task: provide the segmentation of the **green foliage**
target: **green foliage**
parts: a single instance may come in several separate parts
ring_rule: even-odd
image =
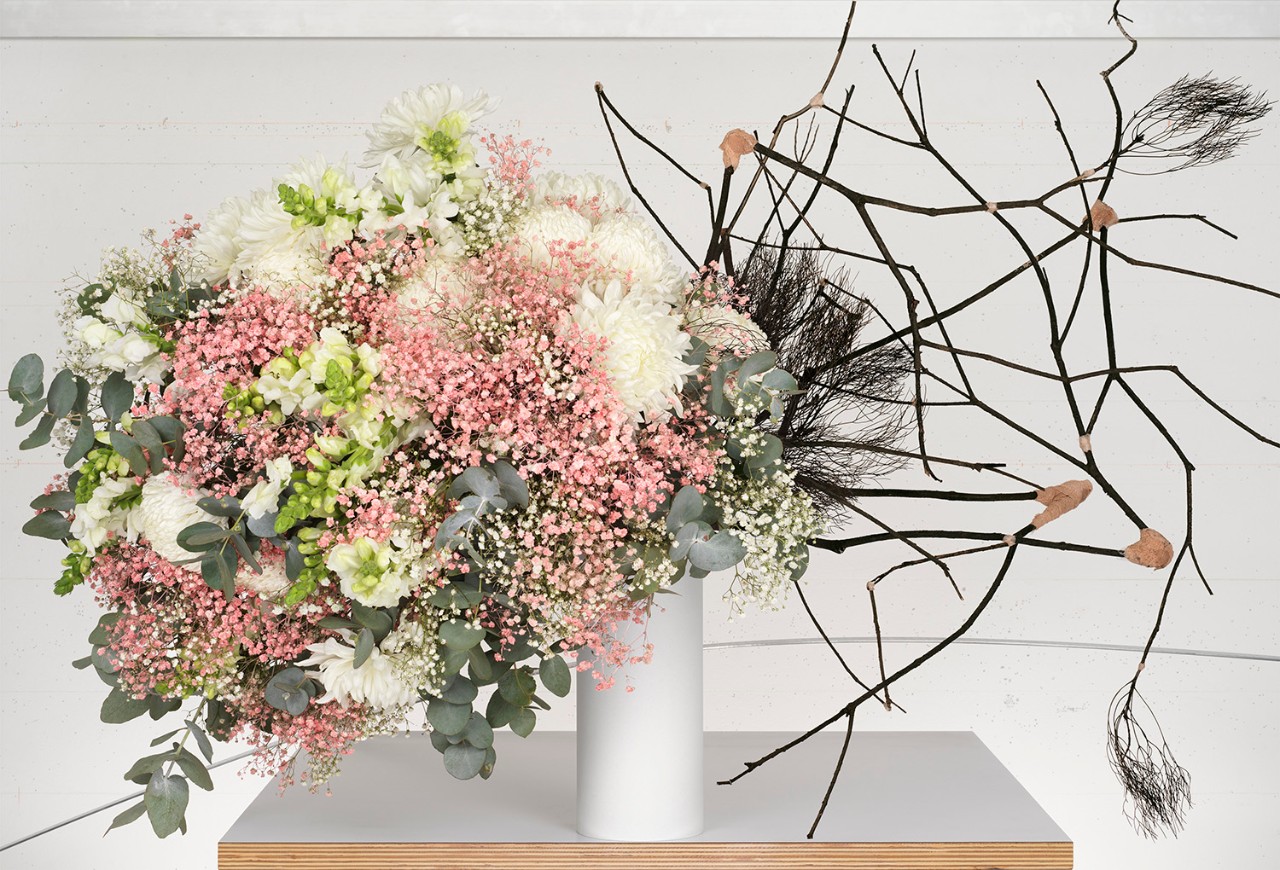
[[[8,394],[12,400],[26,407],[37,405],[43,397],[44,389],[44,362],[38,354],[31,353],[20,358],[12,369],[8,384]]]
[[[539,669],[539,678],[548,691],[558,697],[566,697],[570,692],[572,679],[570,670],[564,659],[558,655],[553,655],[542,659]]]
[[[316,685],[300,667],[289,666],[276,673],[268,682],[265,688],[264,697],[270,706],[284,711],[293,716],[301,715],[307,708],[318,691]]]
[[[176,831],[185,824],[185,812],[189,799],[189,788],[184,777],[173,775],[156,775],[148,781],[144,797],[147,814],[156,835],[163,839]]]

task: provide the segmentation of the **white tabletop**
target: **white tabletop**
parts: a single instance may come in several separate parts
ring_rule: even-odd
[[[571,732],[535,732],[527,741],[505,732],[497,735],[498,763],[490,780],[456,781],[444,771],[440,757],[423,734],[372,738],[346,759],[328,797],[295,786],[281,796],[275,783],[269,784],[222,839],[222,843],[570,843],[587,841],[574,831],[575,735]],[[1068,843],[1068,837],[972,732],[855,732],[845,766],[814,842],[917,843]],[[706,830],[691,842],[724,843],[802,842],[819,804],[844,735],[822,733],[728,787],[713,784],[742,770],[742,765],[794,737],[790,733],[718,732],[706,734]],[[651,750],[661,752],[660,739]]]

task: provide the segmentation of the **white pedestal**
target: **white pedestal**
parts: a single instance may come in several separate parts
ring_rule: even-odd
[[[653,643],[654,651],[651,663],[625,667],[611,689],[598,691],[588,671],[579,674],[577,696],[577,830],[585,836],[604,840],[642,842],[683,839],[701,834],[704,822],[702,621],[703,617],[703,580],[685,577],[667,594],[658,594],[647,627],[629,625],[631,644]]]

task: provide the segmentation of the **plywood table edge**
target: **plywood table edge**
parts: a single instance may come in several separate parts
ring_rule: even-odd
[[[764,867],[782,870],[834,870],[841,867],[877,870],[1071,870],[1074,844],[1067,842],[903,843],[844,843],[832,842],[724,843],[654,842],[650,843],[569,842],[507,843],[220,843],[218,853],[218,870],[456,870],[559,870],[571,866],[603,870],[684,870],[735,870],[742,867]]]

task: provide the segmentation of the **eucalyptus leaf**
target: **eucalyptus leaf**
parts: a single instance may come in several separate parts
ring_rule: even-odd
[[[375,640],[379,642],[391,632],[394,622],[391,616],[384,611],[364,605],[358,602],[352,601],[352,613],[355,620],[361,625],[370,630]]]
[[[146,813],[147,809],[146,805],[144,801],[140,801],[117,815],[113,820],[104,835],[117,828],[125,826],[139,819]]]
[[[219,590],[228,598],[235,597],[235,578],[238,566],[238,557],[236,551],[224,545],[206,552],[200,562],[201,576],[211,588]]]
[[[26,406],[25,404],[15,420],[15,426],[21,427],[24,426],[37,417],[45,413],[44,405],[40,401],[36,401]]]
[[[22,532],[27,535],[53,540],[62,540],[70,535],[70,523],[64,515],[56,511],[45,511],[33,517],[22,526]]]
[[[474,584],[462,580],[449,583],[435,591],[430,598],[430,603],[439,608],[463,610],[477,606],[483,599],[483,594]]]
[[[480,643],[486,634],[485,629],[470,625],[460,619],[452,619],[441,623],[439,630],[440,638],[446,646],[458,650],[468,650]]]
[[[478,466],[474,466],[467,469],[454,481],[449,490],[449,495],[456,498],[467,492],[480,496],[483,500],[488,500],[500,494],[501,487],[497,475],[488,469]]]
[[[375,643],[373,634],[371,630],[367,628],[362,628],[358,634],[356,640],[353,667],[358,670],[370,657],[375,647]]]
[[[103,411],[112,422],[118,421],[123,414],[129,410],[133,403],[135,392],[134,386],[119,372],[113,372],[105,381],[101,390],[101,400]]]
[[[69,369],[63,369],[56,374],[49,387],[46,406],[49,414],[58,419],[65,418],[71,411],[76,401],[77,391],[75,376]]]
[[[239,500],[231,496],[221,497],[206,496],[197,501],[198,507],[205,512],[214,516],[236,520],[241,516],[243,509]],[[135,423],[135,431],[138,424]]]
[[[487,780],[493,772],[497,756],[494,747],[490,747],[485,750],[485,759],[480,772],[481,779]]]
[[[438,752],[443,753],[447,748],[453,744],[450,738],[440,732],[432,730],[428,735],[433,746]]]
[[[215,523],[206,521],[192,524],[179,531],[176,537],[176,541],[180,547],[194,553],[204,552],[224,542],[230,533],[227,529]]]
[[[447,747],[444,752],[444,764],[447,772],[456,779],[465,780],[473,778],[479,774],[484,763],[486,754],[484,748],[475,747],[467,743],[461,743]]]
[[[552,655],[543,659],[539,667],[539,678],[548,691],[558,697],[566,697],[571,689],[571,672],[565,660],[558,655]]]
[[[467,726],[462,735],[468,743],[481,749],[486,749],[493,745],[494,733],[492,727],[484,716],[477,712],[472,712]]]
[[[131,473],[137,475],[145,475],[149,467],[140,444],[137,440],[121,431],[114,430],[109,433],[110,443],[113,449],[128,462]]]
[[[301,715],[311,703],[311,694],[304,689],[304,685],[310,679],[301,668],[290,666],[276,673],[268,682],[264,691],[264,698],[270,706],[284,711],[293,716]]]
[[[37,425],[31,432],[19,445],[19,449],[26,450],[40,447],[49,443],[54,424],[58,421],[54,417],[47,414],[41,417]]]
[[[201,753],[207,761],[211,762],[213,758],[213,749],[209,738],[205,731],[197,724],[192,721],[188,721],[187,727],[195,741]]]
[[[169,776],[153,776],[148,783],[144,798],[148,817],[157,836],[163,839],[178,830],[182,824],[189,799],[189,788],[186,780],[182,776],[171,775]]]
[[[181,698],[164,698],[155,694],[147,695],[146,701],[148,709],[148,713],[153,720],[158,720],[168,713],[176,710],[180,708],[182,704]]]
[[[30,405],[40,400],[43,394],[44,362],[38,354],[32,353],[20,358],[12,369],[8,384],[8,392],[11,399],[24,405]]]
[[[207,791],[212,791],[214,786],[210,773],[204,764],[198,757],[185,748],[180,748],[176,759],[179,767],[191,783]]]
[[[518,707],[523,707],[528,705],[536,688],[536,683],[532,675],[525,668],[518,668],[510,670],[499,680],[498,687],[499,694],[508,702]]]
[[[125,780],[144,785],[155,773],[159,772],[168,761],[172,760],[173,755],[170,750],[165,752],[147,756],[137,760],[123,776]]]
[[[666,527],[669,532],[674,532],[687,523],[697,519],[701,515],[704,505],[704,498],[697,488],[691,485],[686,485],[679,490],[672,499],[671,507],[667,517]]]
[[[87,417],[79,423],[74,437],[64,458],[64,467],[71,468],[81,461],[92,448],[95,442],[95,429]]]
[[[695,541],[689,551],[689,562],[696,567],[708,571],[724,570],[737,564],[746,554],[746,546],[730,531],[720,530],[708,540]]]
[[[679,529],[675,536],[675,540],[669,552],[669,559],[677,562],[687,558],[690,550],[694,543],[708,538],[712,534],[712,529],[707,523],[700,521],[695,521],[686,524]]]
[[[159,736],[151,741],[150,745],[154,747],[168,741],[173,737],[185,730],[181,728],[179,729],[173,730]],[[126,780],[130,777],[126,774]]]
[[[279,512],[271,511],[259,517],[248,516],[245,521],[249,532],[260,538],[269,539],[276,536],[275,527]]]
[[[68,511],[74,508],[76,504],[73,493],[65,490],[58,490],[35,498],[30,503],[30,507],[37,510],[47,510]]]
[[[100,712],[101,721],[108,724],[121,724],[141,716],[147,712],[149,705],[146,699],[139,700],[128,696],[118,688],[114,688],[103,702]]]
[[[443,651],[444,672],[447,676],[459,673],[467,664],[469,660],[469,650],[455,649],[444,646]]]
[[[477,698],[478,690],[472,681],[460,675],[456,675],[450,681],[447,687],[439,694],[442,699],[451,703],[469,705]]]
[[[743,360],[738,371],[738,378],[740,383],[774,368],[777,363],[777,356],[773,351],[763,350],[753,354]]]
[[[771,391],[791,393],[799,390],[798,383],[791,374],[783,369],[775,368],[765,374],[762,380],[762,384]]]
[[[428,702],[427,719],[434,729],[448,736],[459,735],[467,726],[472,710],[469,704],[463,705],[450,703],[441,699],[434,699]]]
[[[468,651],[469,672],[472,680],[480,684],[486,684],[494,680],[494,672],[493,663],[477,645]]]
[[[511,730],[522,738],[526,738],[533,731],[536,724],[536,714],[531,710],[527,708],[518,711],[511,721],[510,726]]]
[[[522,479],[514,467],[505,461],[499,460],[493,464],[493,470],[498,479],[502,494],[509,500],[522,507],[527,507],[529,500],[529,490],[526,481]]]
[[[499,693],[495,692],[490,698],[486,708],[485,718],[493,728],[499,728],[508,725],[521,708],[515,706],[506,701]]]

